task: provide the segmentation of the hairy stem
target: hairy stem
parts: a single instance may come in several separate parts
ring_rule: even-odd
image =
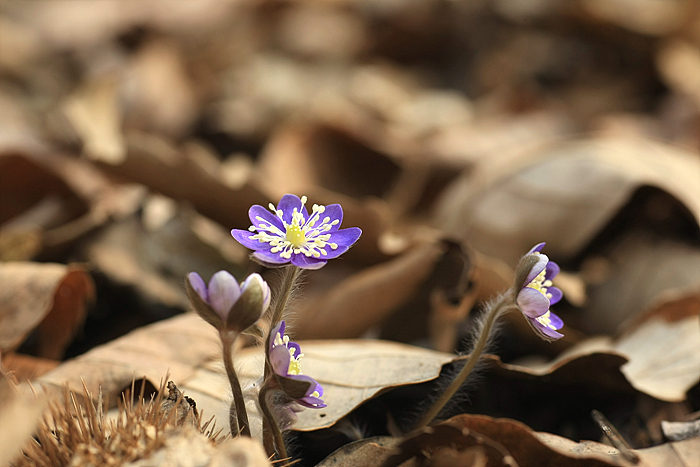
[[[269,390],[263,385],[259,395],[259,402],[263,417],[263,422],[265,429],[264,437],[271,435],[274,446],[274,452],[276,453],[279,460],[287,459],[287,454],[280,428],[270,408],[270,399],[268,395]],[[271,454],[269,451],[267,455]]]
[[[509,293],[498,299],[488,311],[486,317],[475,345],[466,363],[452,382],[445,391],[425,414],[421,418],[414,426],[413,431],[427,426],[436,417],[465,381],[477,363],[488,342],[491,332],[498,317],[509,308],[509,302],[512,302],[512,295]]]
[[[294,286],[301,273],[301,269],[293,265],[285,266],[282,282],[275,302],[270,325],[272,329],[275,326],[282,320],[283,314]]]
[[[232,353],[232,349],[236,336],[224,331],[221,335],[223,347],[223,357],[225,370],[229,380],[233,396],[229,416],[229,420],[231,433],[234,437],[238,434],[250,437],[251,435],[250,427],[241,386],[233,365]]]
[[[270,324],[270,331],[281,321],[292,291],[294,286],[301,274],[301,269],[293,265],[285,266],[281,285],[275,301]],[[264,377],[265,381],[270,375],[272,371],[267,357],[265,362]],[[271,341],[274,338],[269,331],[265,343],[265,353],[267,354],[269,350]]]

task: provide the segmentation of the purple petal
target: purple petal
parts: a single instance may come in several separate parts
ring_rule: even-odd
[[[547,293],[552,295],[553,296],[549,299],[550,301],[550,306],[560,301],[563,296],[563,293],[559,288],[555,287],[548,287],[547,289]]]
[[[558,339],[563,337],[564,335],[540,323],[536,319],[532,319],[528,317],[529,321],[536,330],[545,336],[551,339]],[[557,315],[552,315],[555,316]]]
[[[332,259],[336,258],[346,252],[350,248],[347,246],[338,246],[338,248],[334,249],[333,250],[330,246],[326,246],[325,249],[327,253],[327,255],[323,255],[321,258],[325,260]]]
[[[550,301],[539,291],[529,287],[524,287],[518,294],[516,300],[518,306],[524,314],[531,318],[536,318],[549,311]]]
[[[337,244],[340,246],[346,246],[348,247],[355,243],[358,240],[362,233],[361,229],[355,227],[351,227],[330,233],[330,238],[328,242]]]
[[[306,407],[311,408],[318,409],[328,407],[321,399],[311,396],[305,396],[305,397],[296,401],[298,403]]]
[[[268,243],[259,241],[259,240],[249,238],[256,234],[246,230],[234,229],[230,231],[234,238],[245,247],[254,250],[268,250],[273,247]]]
[[[277,345],[272,348],[269,354],[270,363],[272,367],[274,372],[279,375],[284,377],[288,377],[289,366],[291,361],[291,357],[289,352],[286,346],[282,345]]]
[[[203,301],[208,303],[208,294],[206,285],[204,281],[198,273],[194,272],[190,272],[187,277],[191,286],[197,293]]]
[[[270,334],[270,351],[274,346],[275,337],[280,333],[282,338],[284,335],[285,327],[286,325],[284,320],[281,320],[276,326],[271,329]]]
[[[318,391],[318,397],[321,397],[324,393],[323,387],[317,382],[316,381],[316,386],[314,389],[317,393]],[[310,394],[314,392],[315,391],[311,391]]]
[[[550,280],[554,277],[560,272],[560,268],[557,263],[556,263],[552,261],[547,262],[545,278],[548,280]]]
[[[544,242],[536,245],[524,256],[526,256],[535,252],[541,252],[541,251],[544,247],[547,244]]]
[[[225,322],[232,305],[239,299],[241,293],[238,282],[229,272],[223,270],[214,274],[210,280],[208,288],[209,303],[212,307],[222,318]]]
[[[531,282],[544,270],[549,261],[548,257],[546,255],[539,253],[541,254],[537,254],[538,259],[537,263],[533,266],[525,280],[525,286]]]
[[[276,208],[283,211],[283,219],[285,223],[290,224],[292,219],[292,216],[294,208],[301,211],[304,216],[305,221],[309,218],[308,212],[305,206],[302,209],[301,199],[295,195],[291,194],[285,194],[281,199]]]
[[[281,257],[280,253],[272,253],[268,251],[263,250],[259,250],[255,252],[254,251],[253,256],[263,262],[274,265],[278,265],[285,264],[290,262],[290,260]]]
[[[551,323],[551,324],[554,328],[558,330],[562,328],[564,324],[562,319],[557,315],[553,313],[550,310],[550,316],[549,316]]]
[[[290,341],[287,345],[288,349],[294,349],[294,357],[297,358],[302,353],[301,351],[301,347],[297,343]]]
[[[267,227],[267,222],[275,226],[283,232],[285,231],[284,225],[281,220],[276,214],[265,208],[259,205],[253,205],[249,210],[249,217],[251,222],[253,226],[258,227],[263,223],[263,227]],[[260,217],[263,221],[257,218]]]
[[[296,266],[303,269],[308,269],[312,270],[319,269],[324,266],[328,262],[324,259],[318,258],[308,257],[302,254],[293,254],[292,256],[291,263]],[[322,258],[326,258],[325,256]]]
[[[331,222],[334,220],[338,220],[339,222],[331,227],[331,229],[327,232],[333,232],[339,229],[343,219],[343,212],[342,208],[340,204],[325,205],[325,209],[324,213],[319,215],[319,216],[322,221],[325,217],[329,217]],[[318,225],[319,221],[315,224]]]

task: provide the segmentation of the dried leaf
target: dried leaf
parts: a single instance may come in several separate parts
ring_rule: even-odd
[[[43,264],[19,262],[0,263],[0,281],[5,285],[0,292],[0,350],[12,350],[23,342],[29,332],[39,326],[40,343],[39,356],[59,359],[85,317],[85,304],[94,298],[94,284],[84,269],[78,266],[68,266],[57,264]]]
[[[91,158],[113,164],[119,164],[123,162],[126,156],[126,146],[122,130],[122,113],[118,105],[117,84],[115,77],[106,77],[88,82],[66,99],[63,109],[66,116],[83,142],[83,151],[85,155]]]
[[[324,388],[323,398],[328,407],[317,410],[306,410],[298,414],[299,418],[293,429],[300,431],[308,431],[330,427],[352,410],[367,400],[392,387],[432,380],[439,375],[442,365],[455,359],[453,355],[385,341],[359,340],[336,340],[332,341],[299,341],[304,353],[303,372],[314,377]],[[189,394],[194,390],[223,400],[227,392],[224,376],[220,374],[220,362],[208,364],[206,371],[200,371],[193,377],[181,383],[180,387]],[[245,348],[236,354],[235,364],[243,387],[248,387],[262,376],[263,366],[263,356],[261,347]],[[221,415],[224,408],[221,404],[216,413]],[[249,417],[254,418],[249,409]]]
[[[504,260],[513,265],[532,245],[545,240],[548,254],[556,258],[571,258],[582,250],[610,221],[641,186],[654,186],[670,194],[683,204],[696,223],[700,223],[700,186],[697,182],[697,175],[700,171],[700,159],[694,153],[640,139],[595,139],[562,144],[526,153],[506,154],[502,156],[482,159],[476,169],[463,177],[446,190],[438,207],[435,224],[445,231],[466,237],[478,251]]]
[[[358,337],[372,326],[382,322],[394,311],[414,295],[417,289],[429,275],[446,250],[446,246],[438,242],[430,242],[415,247],[409,251],[387,262],[361,271],[338,284],[325,294],[313,300],[309,300],[299,312],[300,316],[299,332],[301,338],[341,338]]]
[[[586,340],[571,348],[550,363],[529,367],[538,374],[545,374],[581,359],[591,358],[594,354],[607,354],[628,360],[619,369],[634,388],[661,400],[672,402],[685,401],[687,391],[700,381],[700,335],[697,331],[700,324],[697,295],[692,298],[682,297],[676,303],[682,305],[691,305],[679,313],[668,303],[659,306],[657,313],[649,313],[626,333],[615,340],[605,337],[593,338]]]
[[[219,353],[219,342],[215,330],[194,313],[188,313],[171,319],[140,328],[103,346],[97,347],[82,355],[66,362],[39,378],[37,382],[53,391],[59,391],[67,385],[69,389],[79,394],[83,393],[83,383],[92,394],[98,394],[100,387],[105,394],[111,396],[110,400],[115,404],[120,390],[130,385],[133,379],[144,377],[156,383],[168,373],[178,384],[195,373],[197,367]]]
[[[388,437],[375,437],[364,439],[345,445],[334,452],[315,467],[381,467],[383,463],[389,456],[392,452],[392,448],[396,445],[399,439]]]

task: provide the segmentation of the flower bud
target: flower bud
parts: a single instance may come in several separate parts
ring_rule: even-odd
[[[196,272],[192,272],[187,275],[186,288],[189,300],[197,313],[207,322],[221,331],[230,331],[241,332],[255,324],[270,304],[270,289],[266,282],[257,274],[251,274],[240,286],[231,274],[226,271],[219,271],[213,275],[207,286],[201,277]]]

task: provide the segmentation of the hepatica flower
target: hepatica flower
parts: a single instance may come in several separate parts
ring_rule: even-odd
[[[208,322],[218,329],[223,329],[241,332],[254,324],[267,309],[271,300],[270,288],[259,274],[251,274],[240,285],[230,273],[222,270],[214,274],[207,285],[198,273],[190,272],[187,276],[186,287],[190,301],[199,315]]]
[[[562,338],[563,334],[556,332],[563,327],[563,320],[550,311],[550,306],[561,300],[563,294],[560,289],[553,286],[551,279],[559,273],[560,269],[556,263],[549,260],[547,256],[540,252],[546,243],[540,243],[531,249],[525,257],[536,254],[537,261],[527,274],[523,286],[517,294],[516,303],[534,329],[545,338],[550,340]]]
[[[286,321],[282,321],[271,331],[269,353],[269,360],[281,388],[292,400],[291,410],[294,411],[294,403],[310,408],[318,409],[326,407],[322,399],[323,389],[321,385],[311,377],[301,374],[301,359],[303,355],[300,347],[297,343],[290,341],[288,336],[284,334]]]
[[[254,250],[253,256],[267,266],[277,266],[289,263],[304,269],[317,269],[325,265],[328,260],[338,257],[357,241],[362,231],[356,227],[340,229],[343,216],[342,208],[338,203],[326,206],[313,205],[311,215],[305,206],[307,199],[304,195],[301,199],[293,194],[285,194],[276,207],[271,203],[268,210],[258,205],[251,206],[248,214],[253,225],[247,230],[232,229],[231,233],[235,239],[247,248]]]

